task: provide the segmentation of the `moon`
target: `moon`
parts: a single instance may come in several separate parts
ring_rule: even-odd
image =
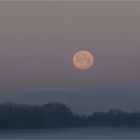
[[[90,68],[91,68],[91,67],[93,64],[94,60],[93,55],[88,51],[86,51],[82,50],[84,51],[79,51],[74,54],[73,57],[73,64],[75,67],[76,68],[80,70],[86,70]]]

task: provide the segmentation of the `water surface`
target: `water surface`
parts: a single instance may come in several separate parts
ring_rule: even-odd
[[[140,128],[68,128],[66,129],[57,129],[39,130],[0,130],[0,139],[140,139]]]

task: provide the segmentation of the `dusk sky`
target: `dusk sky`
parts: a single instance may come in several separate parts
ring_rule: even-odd
[[[0,2],[0,88],[32,90],[66,90],[102,88],[119,87],[135,87],[140,86],[140,2],[91,2],[66,2],[63,1],[59,2]],[[72,57],[78,50],[86,50],[91,52],[94,56],[95,62],[92,68],[85,71],[81,71],[75,68],[72,63]]]
[[[44,104],[50,102],[61,102],[71,107],[74,112],[79,113],[92,113],[95,111],[99,111],[113,109],[119,109],[127,111],[132,111],[139,110],[140,103],[139,98],[140,100],[140,2],[100,2],[95,1],[81,2],[66,2],[62,1],[56,2],[44,2],[1,2],[0,3],[0,103],[6,102],[10,102],[26,104]],[[94,55],[95,62],[91,68],[87,70],[79,70],[74,67],[72,62],[72,58],[75,53],[81,50],[86,50]]]

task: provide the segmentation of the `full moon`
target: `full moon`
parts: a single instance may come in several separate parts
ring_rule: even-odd
[[[78,69],[82,70],[86,70],[90,68],[93,64],[94,60],[93,56],[90,52],[86,51],[79,51],[75,53],[73,57],[73,65]]]

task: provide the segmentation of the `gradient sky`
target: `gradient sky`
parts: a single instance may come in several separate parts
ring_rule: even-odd
[[[65,2],[0,2],[0,88],[7,88],[31,90],[47,90],[88,89],[110,87],[127,87],[140,86],[140,2]],[[75,52],[80,50],[87,50],[94,54],[95,59],[95,63],[93,67],[86,71],[80,71],[74,68],[72,62],[72,57]]]

